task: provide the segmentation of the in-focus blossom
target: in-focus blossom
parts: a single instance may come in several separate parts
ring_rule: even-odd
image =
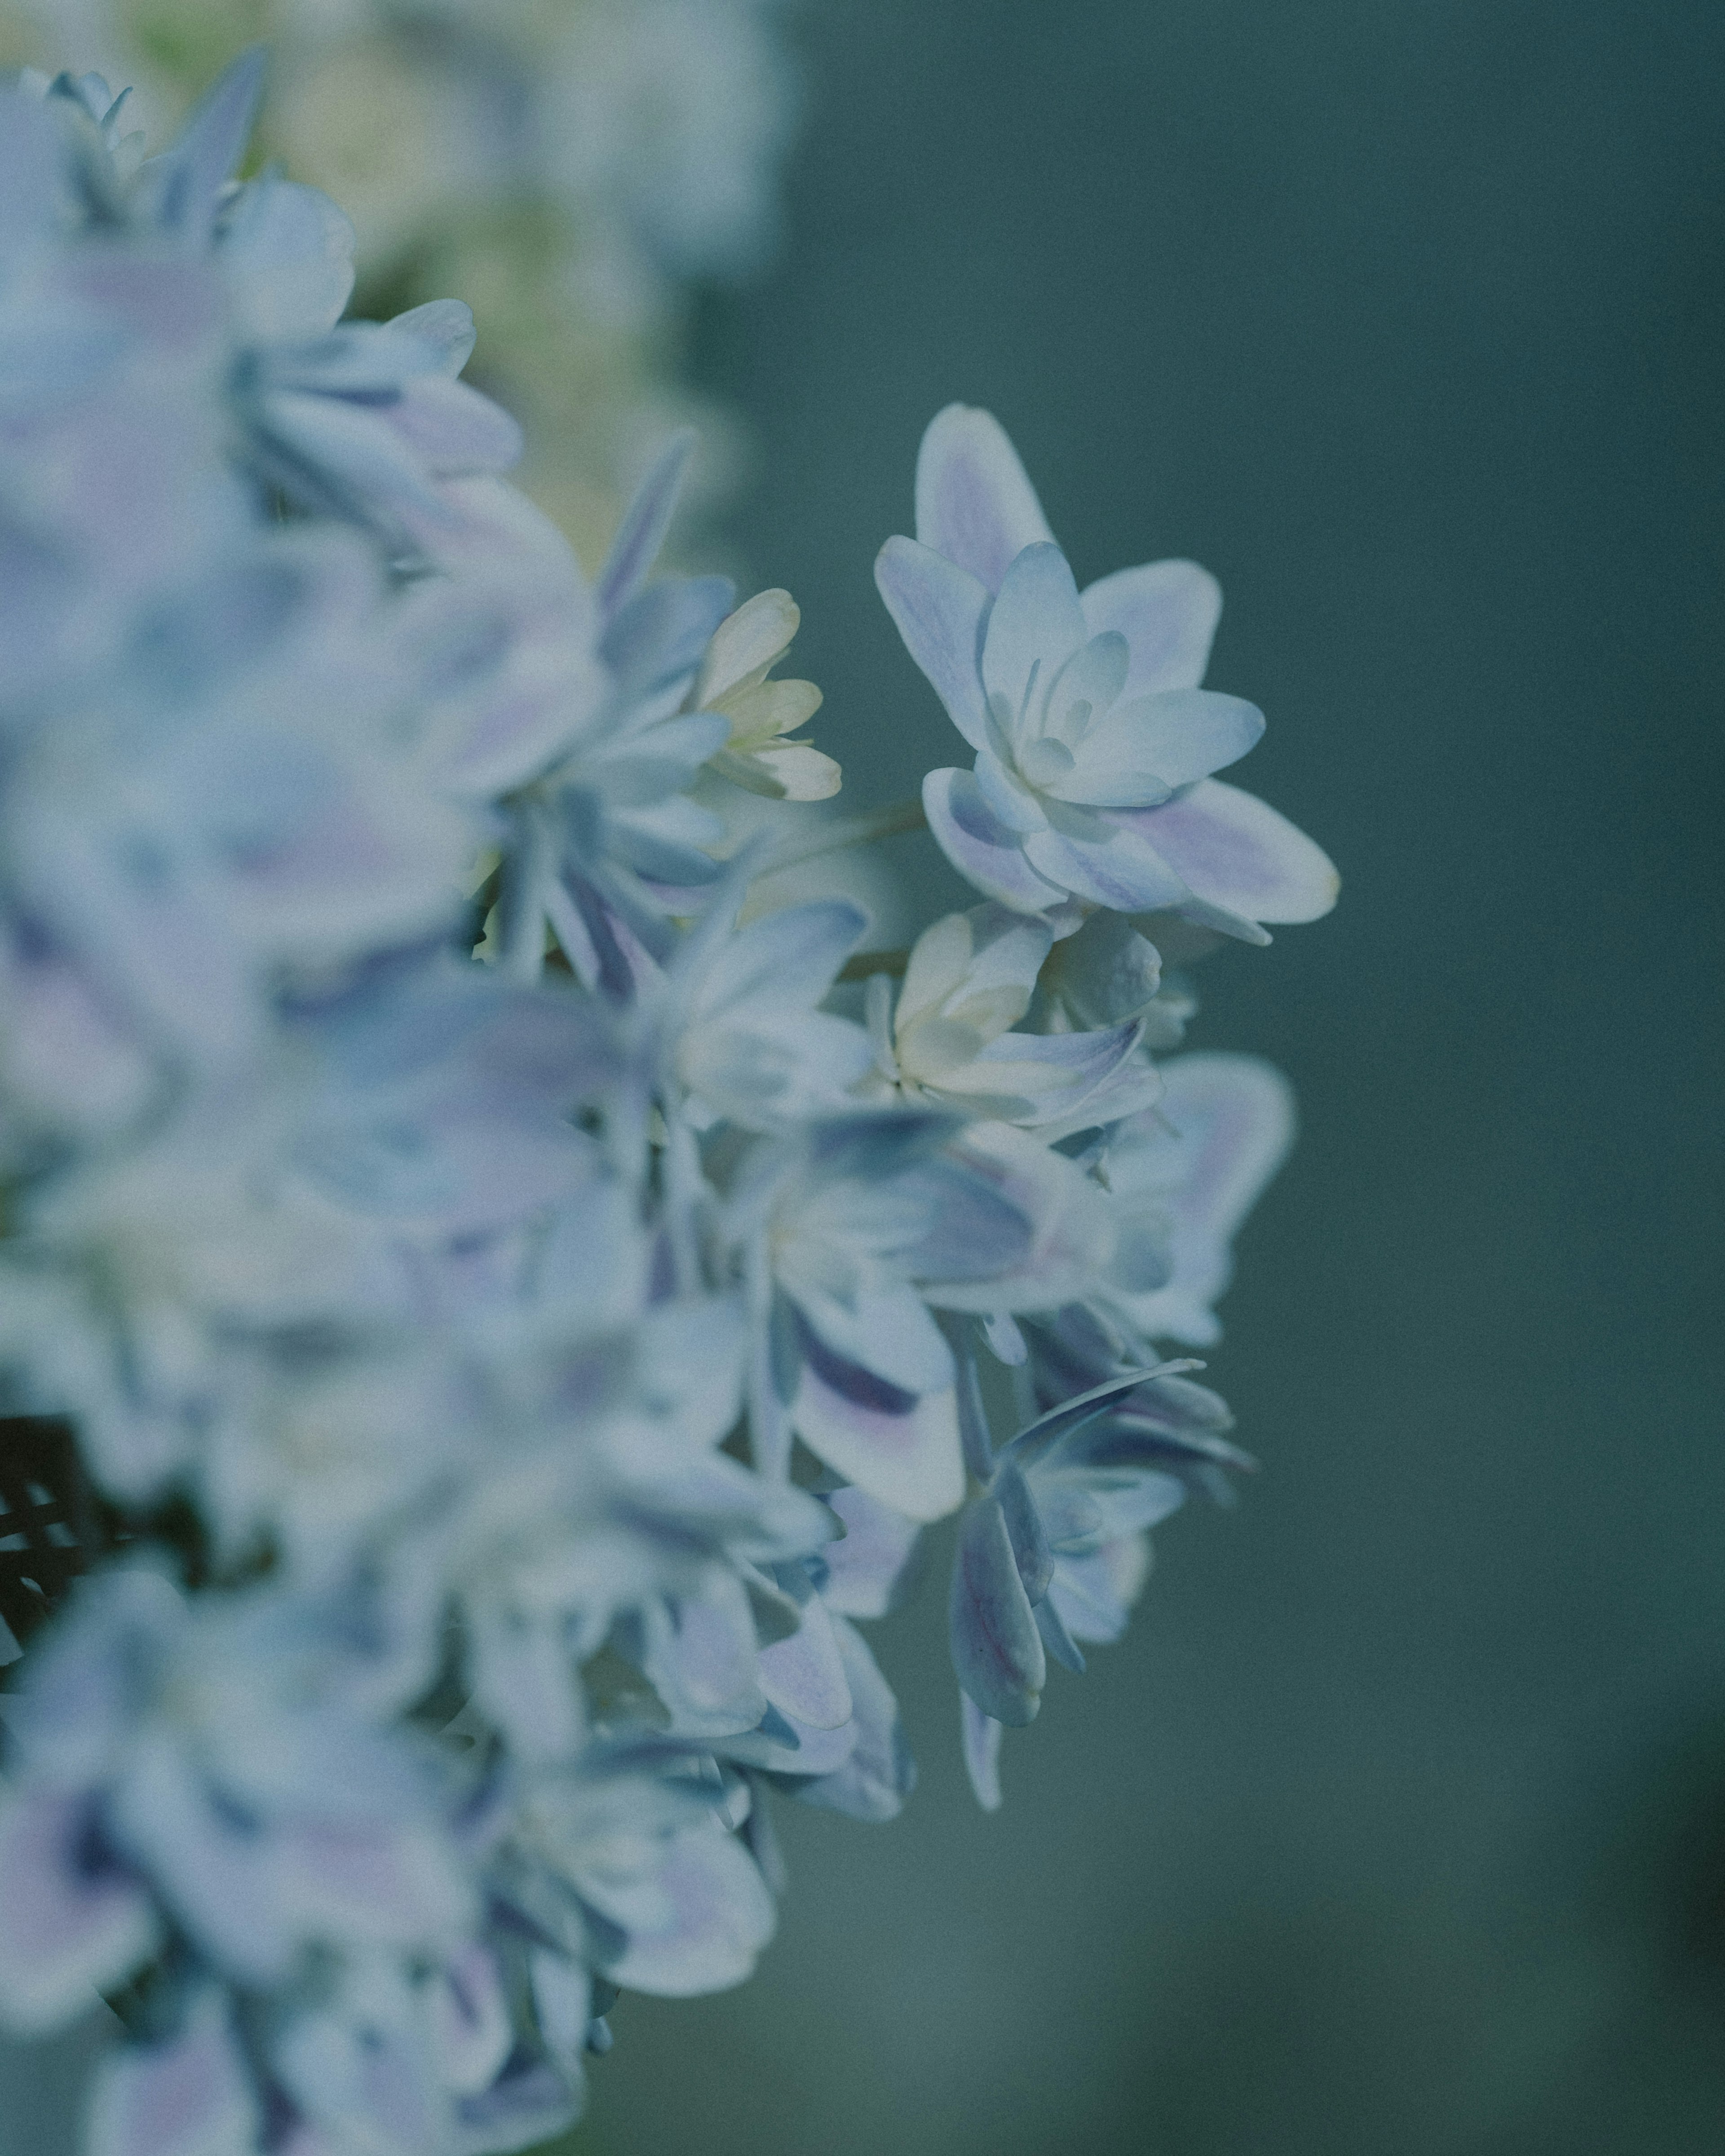
[[[986,895],[1021,912],[1093,906],[1129,915],[1165,911],[1253,942],[1266,942],[1261,922],[1312,920],[1334,904],[1337,879],[1319,849],[1264,803],[1209,776],[1243,756],[1262,734],[1263,717],[1251,705],[1199,688],[1220,603],[1214,581],[1192,562],[1164,562],[1116,572],[1080,593],[1010,442],[990,414],[953,405],[931,423],[917,465],[916,540],[891,539],[877,562],[877,583],[908,648],[977,756],[973,770],[931,773],[923,790],[931,828],[954,865]]]
[[[895,1003],[890,976],[870,976],[868,1009],[879,1078],[907,1100],[961,1107],[975,1115],[1038,1130],[1050,1140],[1077,1129],[1111,1123],[1154,1102],[1162,1083],[1150,1061],[1137,1054],[1143,1028],[1131,1019],[1091,1031],[1009,1031],[1027,1012],[1054,940],[1047,922],[992,903],[937,921],[917,939]]]

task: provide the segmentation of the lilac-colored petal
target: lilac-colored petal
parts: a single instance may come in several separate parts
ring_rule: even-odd
[[[776,1926],[773,1903],[759,1871],[738,1840],[714,1825],[684,1831],[671,1840],[651,1877],[604,1896],[603,1912],[627,1931],[627,1946],[605,1972],[619,1986],[660,1996],[687,1997],[729,1988],[746,1979]]]
[[[874,1496],[916,1522],[930,1522],[955,1510],[963,1499],[964,1480],[954,1398],[952,1389],[883,1404],[853,1399],[805,1364],[790,1411],[797,1432],[817,1457]]]
[[[602,619],[610,622],[642,587],[662,546],[674,514],[684,473],[697,439],[693,429],[677,431],[652,465],[628,508],[597,583],[596,597]]]
[[[159,1929],[149,1897],[133,1877],[98,1851],[93,1807],[84,1796],[27,1788],[8,1798],[0,1811],[0,2020],[21,2035],[44,2035],[84,2013],[98,1989],[119,1985],[154,1951]]]
[[[825,1545],[821,1553],[828,1571],[821,1596],[830,1609],[850,1618],[876,1619],[889,1614],[921,1535],[920,1524],[854,1486],[830,1492],[825,1501],[846,1526],[845,1538]]]
[[[803,1013],[829,991],[838,972],[867,928],[867,916],[846,900],[829,900],[783,909],[746,927],[720,949],[701,987],[700,1003],[704,1010],[716,1014],[729,1004],[748,1004],[752,1010]]]
[[[1317,919],[1333,907],[1339,889],[1339,875],[1316,844],[1266,803],[1226,783],[1206,778],[1160,808],[1115,813],[1113,820],[1142,835],[1183,880],[1194,899],[1217,913],[1249,922],[1300,923]],[[1141,911],[1154,910],[1147,906],[1120,909]]]
[[[1029,864],[1017,835],[998,820],[986,805],[973,773],[954,769],[930,771],[923,781],[923,803],[931,831],[953,866],[984,895],[1022,914],[1040,914],[1066,896],[1065,886],[1040,875]]]
[[[1248,1056],[1214,1053],[1178,1057],[1163,1065],[1165,1091],[1157,1115],[1170,1132],[1163,1201],[1173,1217],[1173,1274],[1168,1285],[1131,1304],[1132,1317],[1149,1337],[1167,1337],[1198,1347],[1211,1345],[1221,1334],[1211,1306],[1227,1286],[1232,1271],[1231,1239],[1287,1154],[1294,1133],[1293,1100],[1286,1080],[1268,1064]]]
[[[397,399],[377,408],[377,417],[412,449],[434,478],[449,478],[501,470],[518,460],[523,439],[518,421],[467,383],[433,373],[404,383]]]
[[[1059,824],[1024,839],[1024,855],[1034,870],[1068,894],[1116,911],[1137,914],[1178,904],[1190,897],[1183,880],[1162,858],[1146,834],[1129,826],[1128,819],[1146,812],[1109,812],[1061,807]]]
[[[260,2118],[251,2081],[220,1999],[212,1996],[200,2003],[179,2035],[157,2045],[128,2045],[108,2055],[97,2067],[85,2146],[89,2156],[254,2156]]]
[[[801,1800],[870,1823],[882,1823],[897,1816],[915,1785],[916,1770],[895,1697],[865,1642],[852,1625],[840,1619],[834,1625],[855,1706],[856,1738],[850,1757],[838,1770],[795,1786]]]
[[[974,748],[985,746],[988,732],[980,667],[984,622],[988,610],[988,593],[973,575],[942,554],[901,536],[888,539],[875,562],[876,586],[911,656],[937,691],[957,728]]]
[[[951,1350],[917,1293],[908,1286],[884,1286],[843,1296],[783,1281],[817,1339],[808,1345],[816,1368],[825,1368],[820,1348],[863,1373],[865,1383],[855,1389],[860,1398],[879,1389],[865,1383],[870,1376],[907,1396],[939,1391],[952,1383]],[[826,1373],[834,1383],[845,1389],[844,1373],[835,1368]]]
[[[834,1623],[818,1596],[804,1604],[798,1631],[762,1651],[759,1657],[759,1683],[768,1702],[796,1722],[819,1729],[837,1729],[851,1717],[852,1701]]]
[[[955,1671],[963,1690],[992,1718],[1012,1727],[1027,1726],[1036,1716],[1046,1675],[1045,1653],[1014,1553],[1004,1517],[998,1500],[988,1496],[968,1507],[960,1521],[949,1607],[950,1646]]]
[[[968,1779],[979,1805],[987,1812],[999,1809],[1002,1800],[999,1765],[1004,1726],[984,1713],[967,1694],[961,1691],[960,1699],[963,1751]]]
[[[332,485],[338,495],[335,506],[352,511],[373,506],[393,516],[409,511],[434,526],[452,521],[452,513],[434,488],[422,459],[377,411],[334,398],[298,391],[274,391],[264,398],[260,429],[267,450],[295,491],[326,500]]]
[[[1214,577],[1194,562],[1169,560],[1121,570],[1087,587],[1081,597],[1085,619],[1092,634],[1112,629],[1125,635],[1132,653],[1123,693],[1129,696],[1194,688],[1202,681],[1221,607],[1221,591]]]
[[[1039,501],[1005,431],[990,413],[954,403],[938,413],[926,431],[920,447],[916,480],[916,539],[967,570],[992,591],[998,591],[1011,562],[1027,547],[1052,537]]]
[[[1031,713],[1038,711],[1060,671],[1089,639],[1070,566],[1058,547],[1047,542],[1025,547],[1008,568],[988,617],[982,654],[982,679],[992,706],[997,698],[1004,712],[1003,721],[1015,747],[1040,730],[1029,723]]]

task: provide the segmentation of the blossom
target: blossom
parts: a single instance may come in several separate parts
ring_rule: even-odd
[[[935,1519],[958,1505],[963,1487],[952,1354],[933,1312],[1055,1309],[1081,1291],[1108,1253],[1109,1226],[1102,1198],[1073,1164],[1003,1123],[970,1124],[937,1112],[882,1110],[823,1118],[750,1161],[731,1200],[732,1230],[746,1250],[757,1338],[750,1400],[758,1455],[769,1468],[780,1466],[792,1430],[820,1459],[874,1496],[918,1520]]]
[[[1147,1060],[1137,1055],[1142,1028],[1130,1020],[1087,1033],[1008,1031],[1027,1011],[1054,937],[1046,922],[992,903],[939,921],[925,931],[911,951],[896,1006],[888,975],[870,976],[868,1006],[878,1073],[906,1099],[963,1107],[974,1114],[1039,1130],[1048,1138],[1128,1115],[1151,1104],[1160,1091],[1160,1079]]]
[[[1009,441],[990,415],[954,405],[930,424],[917,463],[917,540],[890,539],[877,562],[877,584],[907,646],[977,756],[973,772],[935,771],[924,783],[929,825],[955,866],[988,896],[1020,912],[1045,912],[1071,901],[1132,915],[1165,911],[1253,942],[1266,941],[1260,922],[1315,919],[1334,902],[1337,880],[1319,850],[1266,805],[1209,775],[1242,757],[1260,735],[1264,721],[1253,706],[1199,688],[1220,601],[1213,579],[1190,562],[1162,562],[1119,572],[1080,593]]]
[[[717,711],[731,721],[730,739],[712,759],[715,769],[734,783],[769,797],[801,801],[828,798],[839,789],[841,775],[838,764],[805,742],[783,739],[811,718],[822,703],[821,691],[806,680],[769,680],[771,668],[784,655],[800,624],[800,613],[788,593],[775,588],[758,594],[721,623],[714,634],[688,701],[692,710]]]

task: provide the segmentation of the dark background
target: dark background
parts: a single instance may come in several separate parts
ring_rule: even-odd
[[[962,1783],[938,1573],[881,1638],[924,1768],[908,1816],[880,1830],[782,1806],[793,1879],[781,1935],[751,1986],[713,2000],[623,2002],[578,2149],[603,2156],[1717,2156],[1725,2138],[1725,1441],[1719,1424],[1720,744],[1724,8],[1713,0],[815,0],[798,21],[812,88],[780,269],[760,287],[704,304],[693,371],[748,413],[762,462],[734,531],[759,583],[788,583],[806,612],[798,665],[829,690],[817,737],[844,757],[856,806],[903,794],[957,743],[875,599],[869,572],[880,540],[908,526],[917,437],[949,398],[992,407],[1016,439],[1081,578],[1171,552],[1204,560],[1229,598],[1211,680],[1264,704],[1271,731],[1240,774],[1327,846],[1346,877],[1333,917],[1208,964],[1198,1042],[1263,1050],[1299,1087],[1302,1142],[1250,1229],[1213,1372],[1265,1466],[1237,1510],[1171,1522],[1134,1631],[1007,1743],[1005,1811],[983,1819]],[[948,896],[929,848],[906,844],[931,904]]]
[[[909,528],[915,447],[928,417],[954,397],[992,408],[1014,436],[1081,578],[1173,552],[1206,562],[1228,597],[1211,681],[1264,705],[1271,732],[1238,776],[1314,833],[1344,871],[1337,914],[1206,967],[1199,1043],[1260,1049],[1298,1086],[1302,1142],[1249,1231],[1213,1371],[1265,1466],[1236,1512],[1173,1521],[1133,1632],[1007,1743],[1005,1811],[978,1815],[958,1770],[939,1572],[884,1639],[924,1769],[907,1818],[879,1830],[783,1807],[793,1877],[781,1937],[749,1988],[703,2003],[624,2002],[581,2145],[610,2156],[982,2156],[1115,2149],[1173,2156],[1714,2156],[1725,2144],[1725,1445],[1719,1410],[1720,764],[1725,8],[1507,0],[821,0],[801,18],[812,95],[777,275],[703,311],[694,371],[747,412],[762,467],[735,528],[758,583],[786,583],[805,608],[797,665],[829,691],[818,728],[860,806],[900,795],[959,746],[874,598],[870,567],[882,537]]]

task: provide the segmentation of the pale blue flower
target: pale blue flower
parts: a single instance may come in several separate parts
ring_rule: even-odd
[[[1262,732],[1263,718],[1250,704],[1199,689],[1220,602],[1213,580],[1190,562],[1162,562],[1118,572],[1079,593],[1010,443],[991,416],[955,405],[937,416],[924,437],[916,475],[917,540],[890,539],[877,563],[877,583],[907,645],[976,754],[975,770],[931,773],[923,790],[931,828],[956,867],[988,896],[1023,913],[1079,905],[1133,915],[1163,911],[1255,942],[1266,941],[1260,922],[1315,919],[1334,902],[1337,879],[1321,851],[1265,804],[1209,776],[1246,752]]]
[[[1111,1235],[1102,1196],[1074,1164],[1003,1123],[970,1124],[932,1111],[882,1110],[823,1119],[752,1161],[732,1202],[733,1229],[746,1252],[755,1337],[750,1399],[757,1456],[773,1471],[782,1468],[792,1432],[832,1469],[908,1515],[927,1521],[953,1509],[963,1495],[952,1353],[933,1312],[1056,1308],[1081,1291],[1106,1259]]]
[[[1046,921],[992,903],[938,920],[917,939],[896,999],[888,975],[870,977],[867,1007],[879,1079],[906,1101],[950,1106],[1037,1131],[1048,1141],[1142,1111],[1158,1098],[1161,1081],[1139,1049],[1142,1028],[1133,1018],[1091,1031],[1009,1031],[1028,1012],[1054,937]]]

